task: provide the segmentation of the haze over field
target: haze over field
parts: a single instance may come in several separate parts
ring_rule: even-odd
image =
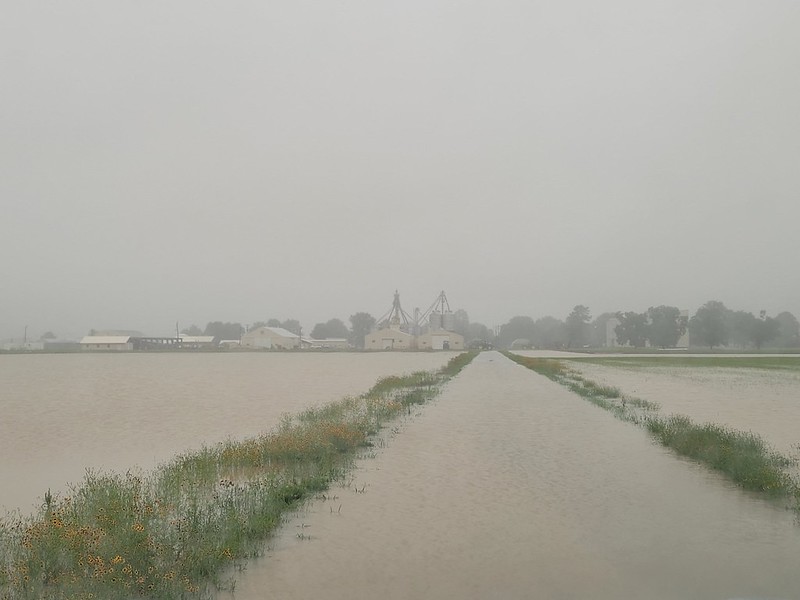
[[[91,329],[121,328],[163,334],[192,323],[296,318],[308,329],[315,323],[365,310],[379,317],[399,288],[405,309],[427,308],[441,289],[470,319],[493,327],[516,315],[564,317],[579,302],[595,313],[669,304],[693,311],[712,298],[738,310],[800,313],[800,286],[796,265],[800,219],[800,4],[794,1],[516,2],[369,1],[315,2],[105,2],[78,0],[71,2],[6,3],[0,23],[0,338],[47,331],[78,337]]]

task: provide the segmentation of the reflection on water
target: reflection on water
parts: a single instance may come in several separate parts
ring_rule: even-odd
[[[0,357],[0,406],[3,412],[0,421],[0,513],[21,507],[26,512],[47,489],[63,490],[68,482],[80,482],[87,467],[123,472],[134,466],[149,469],[181,452],[227,439],[252,436],[275,426],[283,415],[366,391],[380,376],[439,368],[454,353],[253,353],[214,353],[166,354],[115,354],[17,355]]]
[[[644,431],[623,422],[538,375],[494,353],[483,353],[431,404],[421,410],[374,460],[364,460],[348,481],[330,491],[339,498],[315,501],[290,521],[272,543],[266,556],[237,575],[235,599],[292,598],[523,598],[664,599],[756,597],[795,598],[800,585],[796,556],[800,555],[800,532],[791,513],[740,491],[721,478],[652,444]]]

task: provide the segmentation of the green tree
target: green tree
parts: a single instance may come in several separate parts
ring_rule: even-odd
[[[349,317],[351,325],[350,340],[351,344],[355,347],[361,349],[365,348],[365,338],[370,332],[377,322],[374,317],[368,313],[364,312],[357,312]]]
[[[720,301],[709,301],[700,307],[689,322],[689,330],[693,343],[707,346],[711,349],[717,346],[722,346],[727,344],[730,336],[729,317],[731,311]]]
[[[780,322],[773,318],[766,315],[766,311],[762,310],[758,319],[754,320],[751,338],[752,342],[756,349],[761,349],[764,344],[773,340],[778,337],[780,330]]]
[[[244,332],[244,328],[240,323],[218,322],[209,322],[204,330],[203,335],[213,336],[223,340],[239,340]]]
[[[344,322],[336,317],[327,321],[326,326],[328,330],[329,338],[348,339],[350,335],[350,331]]]
[[[297,335],[301,335],[302,330],[301,325],[299,321],[295,319],[288,319],[281,323],[280,327],[281,327]]]
[[[768,342],[778,337],[780,330],[780,321],[766,315],[766,311],[761,310],[758,318],[749,312],[741,311],[729,312],[727,316],[730,334],[729,339],[733,344],[742,348],[753,347],[760,350]]]
[[[646,313],[638,313],[631,311],[623,313],[619,313],[617,317],[621,323],[615,327],[615,333],[619,344],[624,345],[628,345],[639,348],[644,347],[648,338],[649,333],[648,318]]]
[[[526,340],[530,343],[533,343],[535,328],[534,322],[532,318],[527,316],[515,316],[510,319],[509,322],[501,326],[497,342],[500,347],[509,348],[515,340]]]
[[[453,315],[453,331],[463,336],[466,340],[469,334],[469,325],[470,323],[468,313],[463,309],[457,309]]]
[[[327,329],[325,323],[316,323],[311,332],[311,338],[318,340],[326,339],[329,337]]]
[[[727,343],[745,349],[752,343],[757,319],[751,312],[743,311],[729,311],[726,316],[726,321],[729,333]]]
[[[608,345],[607,334],[607,324],[609,320],[617,318],[617,313],[613,312],[606,312],[595,318],[590,325],[590,332],[589,343],[594,347],[604,347]]]
[[[268,319],[266,326],[271,327],[282,327],[282,324],[280,320],[272,318],[274,319]]]
[[[648,323],[648,338],[652,346],[656,346],[662,348],[674,348],[682,335],[686,332],[687,322],[685,318],[681,316],[680,311],[677,307],[667,306],[662,305],[657,307],[650,307],[647,312]]]
[[[332,339],[336,338],[345,339],[349,338],[350,332],[344,323],[339,319],[335,318],[323,323],[317,323],[311,333],[311,337],[315,339]]]
[[[795,348],[800,347],[800,323],[796,317],[791,312],[785,311],[778,314],[775,319],[778,323],[778,336],[776,340],[776,345],[781,348]]]
[[[469,342],[478,341],[493,344],[494,342],[494,332],[484,324],[475,322],[469,324],[465,341]]]
[[[181,330],[181,334],[193,336],[198,336],[203,335],[203,331],[197,325],[193,324],[189,327]]]
[[[565,321],[567,336],[567,347],[573,348],[578,347],[583,347],[588,341],[590,330],[591,315],[589,308],[583,305],[576,305],[568,316]]]
[[[552,316],[546,316],[540,318],[535,321],[531,340],[534,346],[538,348],[549,349],[556,349],[563,348],[567,342],[567,337],[566,326],[564,322]]]
[[[249,331],[261,328],[262,327],[268,326],[266,322],[262,321],[257,321],[250,325],[248,329]]]

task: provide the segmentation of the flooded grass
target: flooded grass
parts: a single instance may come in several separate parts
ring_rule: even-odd
[[[622,394],[618,388],[598,384],[586,378],[560,360],[528,357],[505,353],[508,358],[551,379],[599,406],[614,413],[618,418],[644,427],[658,442],[683,456],[690,458],[724,474],[743,489],[764,494],[769,497],[788,499],[796,511],[800,512],[800,483],[791,476],[788,470],[796,462],[772,450],[761,437],[751,432],[743,432],[713,424],[696,424],[686,416],[675,415],[664,418],[658,415],[659,406],[645,400]],[[781,366],[785,359],[754,359],[722,358],[721,362],[736,360],[736,368],[795,368]],[[638,363],[649,366],[654,364],[654,359],[606,358],[587,360],[592,363],[619,365],[619,361]],[[659,363],[666,363],[670,366],[682,365],[691,360],[691,366],[699,366],[692,357],[675,358],[658,358]],[[718,368],[717,358],[704,359],[705,366]],[[762,367],[761,360],[776,366]],[[796,359],[788,359],[795,365]]]
[[[659,405],[639,398],[623,394],[618,388],[599,384],[583,377],[578,371],[572,369],[561,360],[542,358],[526,357],[510,353],[504,354],[515,362],[537,372],[562,385],[591,402],[614,413],[620,419],[636,423],[642,422],[645,417],[658,410]]]
[[[241,441],[229,441],[182,455],[151,473],[106,474],[87,472],[83,482],[63,497],[47,493],[39,512],[29,517],[11,515],[0,521],[0,600],[123,599],[137,597],[172,599],[211,597],[216,588],[233,587],[232,581],[223,581],[220,574],[263,552],[263,543],[281,523],[284,515],[304,500],[327,489],[331,483],[343,477],[361,451],[371,444],[370,438],[387,422],[434,397],[442,385],[467,365],[475,353],[460,354],[438,372],[422,372],[380,379],[367,393],[306,411],[294,417],[286,416],[275,431]]]
[[[701,462],[725,474],[742,488],[775,497],[790,497],[798,499],[798,487],[785,469],[793,464],[791,460],[771,450],[760,436],[750,432],[741,432],[713,424],[696,425],[686,416],[676,415],[665,418],[647,418],[644,423],[648,431],[662,444],[673,449],[679,454]]]

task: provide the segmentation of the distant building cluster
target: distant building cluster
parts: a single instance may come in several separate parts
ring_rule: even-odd
[[[196,336],[184,335],[173,337],[152,337],[128,335],[89,335],[83,337],[79,343],[81,350],[94,351],[119,351],[152,350],[189,349],[195,350],[210,349],[216,349],[220,343],[219,338],[212,336]]]
[[[301,350],[347,350],[353,348],[352,340],[341,338],[316,339],[299,335],[283,327],[269,326],[259,326],[243,333],[239,339],[222,339],[218,336],[179,334],[161,337],[144,335],[138,331],[120,330],[93,331],[79,341],[67,341],[52,339],[3,343],[0,349],[13,352],[56,351],[127,352],[137,351],[207,350],[274,350],[278,351]],[[399,293],[395,292],[393,305],[387,314],[375,321],[374,328],[361,339],[356,340],[355,346],[374,351],[397,350],[463,350],[465,346],[464,337],[455,331],[455,319],[443,291],[432,306],[423,314],[417,309],[413,318],[403,311],[400,305]]]
[[[348,349],[350,343],[345,339],[337,339],[317,340],[300,336],[280,327],[258,327],[247,332],[239,339],[227,340],[214,336],[198,335],[180,335],[173,337],[149,337],[138,335],[86,335],[79,343],[80,349],[89,351],[182,350],[246,349],[255,350]]]
[[[401,308],[399,294],[395,292],[393,306],[386,315],[377,321],[377,328],[365,336],[364,347],[368,350],[464,350],[464,337],[453,331],[454,319],[443,291],[431,307],[424,315],[416,315],[413,319]]]
[[[300,349],[320,349],[345,350],[350,347],[348,339],[338,338],[318,340],[313,338],[306,338],[280,327],[263,326],[250,330],[241,337],[241,348],[253,349],[291,350]]]

